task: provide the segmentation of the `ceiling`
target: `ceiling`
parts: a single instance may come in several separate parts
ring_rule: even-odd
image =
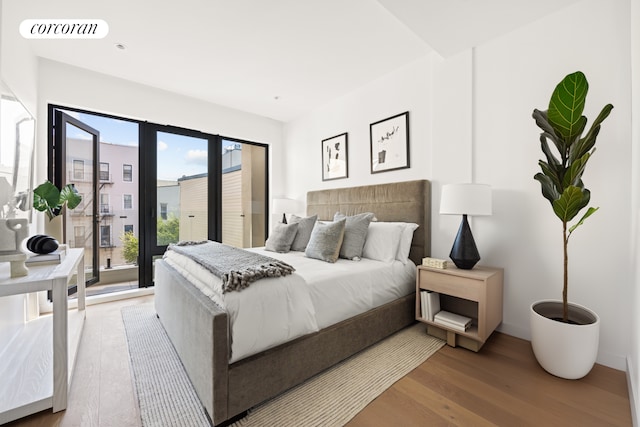
[[[98,1],[76,0],[3,0],[3,31],[13,28],[17,31],[21,20],[38,18],[85,19],[102,19],[109,24],[109,34],[102,40],[28,40],[36,56],[65,63],[286,122],[432,52],[448,57],[540,18],[579,0],[194,0],[170,1],[148,0],[120,0]],[[123,50],[114,47],[119,43],[127,47]],[[15,2],[7,9],[5,1]]]

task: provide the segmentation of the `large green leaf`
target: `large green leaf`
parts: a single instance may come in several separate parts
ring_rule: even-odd
[[[563,177],[563,181],[562,185],[564,189],[565,188],[571,185],[579,187],[582,187],[581,178],[587,163],[592,153],[595,152],[595,147],[591,153],[586,153],[580,158],[573,162]]]
[[[555,201],[560,197],[560,193],[557,191],[556,187],[549,177],[542,173],[538,173],[533,177],[540,182],[541,186],[541,190],[544,197],[553,205],[554,201]]]
[[[34,189],[33,204],[34,208],[39,211],[45,212],[50,219],[58,215],[66,202],[71,210],[79,205],[82,199],[80,195],[72,184],[67,185],[60,191],[51,181],[46,181]]]
[[[569,186],[564,191],[559,198],[552,203],[554,212],[562,222],[567,222],[574,218],[579,212],[582,209],[589,203],[590,197],[590,193],[587,189],[574,186]]]
[[[574,144],[571,148],[569,160],[571,162],[578,158],[582,157],[583,155],[591,150],[595,144],[597,136],[600,130],[601,124],[609,115],[614,107],[610,104],[607,104],[602,110],[593,123],[590,129],[585,136]]]
[[[571,234],[576,228],[584,223],[584,220],[590,216],[598,210],[600,208],[597,208],[589,207],[587,211],[583,216],[578,223],[574,224],[569,230],[569,234]]]
[[[54,216],[53,210],[58,204],[60,197],[60,191],[54,184],[49,181],[46,181],[34,189],[34,197],[33,204],[35,209],[39,211],[46,212],[50,219]]]
[[[547,111],[542,111],[535,109],[532,115],[538,126],[544,131],[541,135],[541,140],[543,137],[552,141],[553,142],[561,157],[568,151],[564,141],[560,135],[556,133],[553,127],[550,123],[548,119]]]
[[[60,196],[59,205],[62,206],[66,201],[68,209],[73,209],[77,207],[80,203],[82,199],[73,185],[66,185],[60,192]]]
[[[586,124],[586,118],[581,115],[583,111],[588,90],[588,83],[586,78],[582,72],[578,71],[574,73],[567,75],[556,87],[551,97],[547,114],[548,119],[554,130],[567,142],[574,140],[582,131]]]

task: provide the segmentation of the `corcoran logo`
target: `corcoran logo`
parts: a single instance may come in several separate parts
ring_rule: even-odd
[[[109,29],[108,25],[104,20],[98,19],[29,19],[22,21],[19,29],[20,33],[24,38],[33,39],[100,39],[105,37],[108,33]]]

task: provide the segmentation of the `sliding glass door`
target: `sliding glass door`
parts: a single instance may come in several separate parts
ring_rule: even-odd
[[[86,264],[93,270],[86,275],[96,282],[100,273],[122,268],[136,267],[140,287],[153,285],[153,261],[163,255],[169,244],[185,241],[212,240],[243,248],[263,246],[266,239],[268,220],[268,145],[176,127],[124,119],[50,105],[51,116],[63,113],[67,120],[62,128],[75,137],[55,144],[59,149],[50,156],[51,174],[61,173],[54,183],[62,184],[72,179],[85,197],[81,210],[74,218],[78,221],[68,228],[67,239],[73,245],[83,244],[92,255]],[[103,142],[98,132],[93,136],[83,132],[78,120],[73,117],[80,117],[110,137]]]
[[[89,125],[57,109],[54,115],[54,142],[51,147],[56,159],[53,176],[49,179],[60,188],[68,184],[72,184],[82,197],[82,203],[73,210],[66,209],[63,216],[63,241],[71,247],[84,248],[85,252],[85,276],[87,286],[99,281],[98,241],[97,234],[100,217],[97,208],[97,200],[99,192],[97,167],[99,163],[99,150],[100,132]],[[71,294],[76,290],[70,289]]]
[[[222,138],[222,188],[222,243],[242,248],[264,246],[266,236],[267,178],[267,150],[265,146],[227,138]]]

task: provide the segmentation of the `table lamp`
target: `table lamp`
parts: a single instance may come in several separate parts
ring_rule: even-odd
[[[480,184],[447,184],[442,187],[440,210],[440,214],[455,215],[462,215],[462,220],[457,235],[450,253],[450,258],[459,269],[472,269],[480,258],[467,218],[468,215],[492,215],[492,197],[490,185]]]
[[[277,198],[273,200],[273,212],[277,214],[282,213],[282,218],[281,222],[286,225],[287,223],[286,213],[296,213],[299,205],[297,200],[286,198]]]

